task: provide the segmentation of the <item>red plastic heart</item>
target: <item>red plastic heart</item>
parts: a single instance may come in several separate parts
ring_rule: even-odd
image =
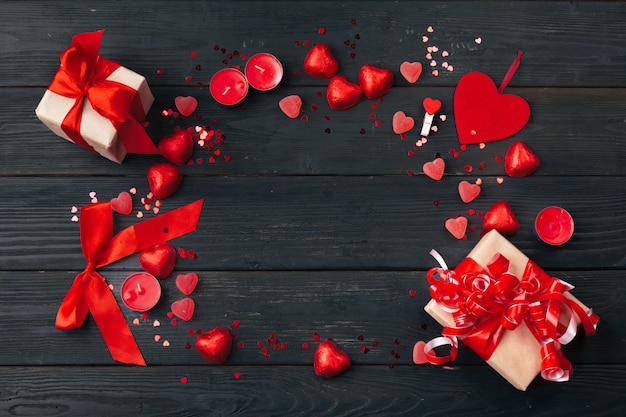
[[[195,309],[195,305],[194,300],[188,297],[183,299],[175,301],[171,305],[171,310],[176,316],[185,321],[189,321],[192,317],[194,313]]]
[[[413,352],[413,362],[416,364],[422,364],[429,363],[429,361],[426,355],[425,350],[426,343],[423,341],[419,341],[414,345]]]
[[[186,117],[192,114],[196,109],[198,104],[197,99],[191,96],[177,96],[174,101],[175,101],[175,105],[178,110],[180,114]]]
[[[180,292],[186,295],[190,295],[195,289],[197,285],[199,280],[197,274],[193,273],[186,274],[179,274],[176,278],[176,286]]]
[[[423,101],[423,105],[426,112],[431,115],[435,114],[441,107],[441,101],[437,99],[433,99],[429,97],[426,97]]]
[[[504,236],[512,236],[519,230],[520,224],[508,202],[504,201],[498,201],[491,207],[487,211],[484,215],[482,226],[485,231],[496,230]]]
[[[408,116],[402,111],[398,111],[393,115],[392,122],[392,126],[394,133],[399,134],[405,133],[413,129],[415,122],[412,117]]]
[[[481,190],[480,186],[477,184],[470,183],[466,181],[461,181],[458,186],[458,191],[461,198],[464,203],[468,203],[472,201],[480,194]]]
[[[505,155],[504,164],[505,173],[512,177],[523,177],[531,175],[539,169],[541,163],[539,157],[533,152],[531,148],[523,142],[515,142],[510,146]]]
[[[289,117],[294,119],[298,117],[300,113],[302,105],[302,100],[300,96],[296,95],[291,95],[285,97],[279,101],[279,107],[283,113]]]
[[[360,85],[364,96],[369,99],[375,99],[381,97],[389,92],[393,83],[393,72],[388,69],[376,67],[372,65],[366,64],[361,67],[358,75],[359,85]]]
[[[141,265],[144,270],[159,279],[165,279],[170,275],[176,265],[177,257],[176,252],[173,246],[166,242],[164,242],[146,249],[145,249],[140,252],[139,259]]]
[[[338,110],[344,110],[352,107],[359,103],[362,97],[362,90],[360,85],[352,83],[343,76],[337,75],[332,77],[328,84],[326,98],[331,109]]]
[[[183,174],[181,170],[172,164],[166,163],[158,163],[149,167],[147,174],[150,191],[158,198],[163,199],[169,197],[177,191],[183,180]]]
[[[333,55],[330,48],[327,44],[321,43],[313,46],[306,55],[303,68],[304,72],[314,78],[330,78],[338,72],[339,68],[338,62]]]
[[[436,158],[435,160],[425,163],[422,168],[425,175],[429,177],[434,180],[441,180],[443,176],[445,168],[445,161],[441,158]]]
[[[169,161],[178,165],[183,165],[190,161],[193,154],[194,146],[193,138],[190,132],[186,129],[182,129],[170,135],[163,137],[159,142],[158,147],[159,153]]]
[[[419,62],[412,62],[404,61],[400,66],[400,72],[403,77],[410,83],[415,83],[419,78],[422,72],[422,64]]]
[[[445,223],[445,227],[456,239],[461,239],[465,238],[468,221],[464,216],[459,216],[455,218],[447,219]]]
[[[132,213],[132,199],[131,195],[127,192],[120,192],[117,197],[110,200],[111,208],[115,211],[121,214],[125,214],[126,215]]]

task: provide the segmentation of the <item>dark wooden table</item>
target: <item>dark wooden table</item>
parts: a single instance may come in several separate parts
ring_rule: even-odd
[[[192,1],[81,2],[9,1],[2,2],[0,45],[0,415],[16,416],[425,415],[620,415],[626,407],[626,334],[623,317],[626,294],[626,191],[626,3],[616,2],[496,2],[268,1],[226,2]],[[193,249],[198,259],[179,258],[175,273],[196,272],[200,277],[193,320],[171,324],[170,303],[181,297],[171,277],[163,282],[163,298],[145,319],[119,303],[149,367],[128,366],[113,361],[91,316],[79,330],[60,331],[55,328],[55,314],[75,275],[86,266],[71,208],[89,204],[91,191],[104,202],[135,186],[134,209],[154,218],[138,201],[149,192],[145,172],[161,156],[129,155],[121,166],[54,136],[33,113],[74,34],[106,28],[100,54],[146,76],[156,100],[148,116],[148,133],[156,141],[178,127],[205,126],[224,131],[225,140],[217,154],[196,146],[193,164],[183,167],[186,179],[177,194],[163,201],[162,213],[203,197],[206,201],[197,231],[172,241],[177,248]],[[576,371],[568,383],[553,383],[537,378],[526,392],[516,390],[467,348],[448,366],[412,365],[412,344],[440,335],[441,327],[422,310],[429,298],[425,272],[435,264],[428,251],[434,247],[454,266],[481,239],[481,214],[499,199],[510,202],[522,226],[511,241],[545,270],[575,285],[574,294],[601,315],[597,337],[579,336],[563,349]],[[524,52],[521,65],[506,91],[524,96],[532,106],[529,124],[513,138],[461,150],[454,125],[453,96],[457,81],[468,71],[483,71],[499,83],[519,50]],[[353,81],[364,63],[392,69],[395,87],[382,100],[365,100],[348,111],[331,111],[323,96],[327,81],[310,78],[301,69],[310,44],[329,43],[339,61],[341,73]],[[271,52],[281,59],[287,75],[275,92],[250,94],[241,108],[223,109],[211,99],[206,86],[212,74],[258,52]],[[391,130],[392,114],[401,109],[421,121],[424,97],[441,99],[446,120],[434,119],[438,130],[417,150],[418,131],[403,140]],[[576,230],[570,242],[552,248],[537,239],[532,222],[541,208],[551,205],[563,206],[575,217]],[[195,352],[193,332],[238,323],[234,349],[226,365],[212,367]],[[329,380],[315,376],[312,366],[316,335],[334,339],[353,359],[349,372]],[[498,159],[516,139],[526,142],[542,160],[537,174],[523,179],[507,177]],[[136,254],[101,270],[117,296],[124,278],[141,268]],[[173,109],[175,96],[194,95],[200,103],[193,117],[162,116],[162,110]],[[278,100],[292,93],[304,98],[303,118],[289,119],[278,108]],[[461,203],[456,188],[459,181],[482,179],[482,194],[470,204]],[[444,229],[444,221],[461,213],[472,227],[465,240],[457,240]],[[420,167],[438,154],[446,160],[446,174],[439,183],[426,177]],[[402,61],[422,61],[425,70],[415,86],[406,82],[398,71]],[[115,217],[119,227],[139,222],[135,214]],[[428,46],[437,46],[434,68],[426,57]]]

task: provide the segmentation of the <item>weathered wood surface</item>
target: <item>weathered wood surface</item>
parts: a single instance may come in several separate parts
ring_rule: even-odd
[[[3,1],[0,30],[0,312],[0,415],[117,416],[300,415],[622,415],[626,362],[623,308],[626,291],[625,143],[626,133],[626,2],[429,2],[147,1],[130,2]],[[146,76],[156,100],[148,118],[147,132],[156,140],[179,126],[207,125],[224,131],[226,140],[221,150],[233,160],[208,163],[209,153],[197,148],[194,157],[204,161],[183,167],[186,177],[180,192],[163,202],[162,213],[202,197],[205,203],[198,231],[175,240],[175,246],[195,250],[199,259],[178,259],[177,272],[198,272],[195,318],[172,325],[169,304],[180,296],[171,278],[163,282],[164,297],[147,318],[130,326],[150,366],[144,369],[114,363],[92,318],[80,329],[64,333],[53,328],[56,311],[75,275],[85,267],[71,207],[87,204],[92,190],[102,202],[136,186],[135,211],[144,210],[138,199],[148,192],[145,170],[161,157],[131,155],[120,166],[56,137],[38,121],[33,111],[58,66],[58,57],[75,33],[106,28],[101,53]],[[411,365],[412,343],[439,335],[441,327],[422,310],[429,297],[424,272],[435,263],[427,252],[436,247],[451,265],[460,261],[480,238],[481,214],[499,199],[512,204],[523,229],[510,240],[549,272],[575,285],[574,294],[602,316],[597,337],[579,337],[563,350],[576,369],[571,381],[561,384],[536,379],[526,393],[515,390],[468,349],[463,349],[455,363],[444,367]],[[471,147],[454,159],[448,150],[459,150],[452,105],[455,84],[466,71],[484,71],[499,83],[519,49],[524,51],[522,63],[506,91],[526,97],[532,108],[530,123],[513,139]],[[306,43],[328,42],[338,57],[342,73],[354,81],[361,65],[368,63],[394,70],[393,90],[381,101],[364,100],[350,111],[331,111],[322,96],[326,81],[313,79],[301,72]],[[267,51],[280,57],[287,74],[277,92],[249,95],[244,108],[223,109],[211,100],[205,85],[217,69],[246,62],[232,51],[249,55]],[[421,100],[427,96],[441,99],[446,121],[436,120],[439,129],[419,151],[414,148],[417,132],[402,140],[390,130],[393,113],[401,109],[421,121]],[[225,366],[208,366],[194,350],[192,332],[230,324],[240,319],[234,352]],[[539,209],[552,204],[566,207],[576,219],[576,234],[564,247],[548,247],[535,237],[532,224]],[[354,365],[348,373],[328,381],[315,376],[312,367],[315,334],[335,339],[350,354]],[[500,161],[513,140],[526,141],[542,159],[541,169],[530,178],[508,178]],[[178,95],[197,96],[199,119],[162,117]],[[101,270],[117,292],[126,276],[140,268],[135,255]],[[289,94],[301,94],[308,121],[287,119],[277,108],[278,99]],[[444,229],[444,220],[463,213],[477,229],[459,242]],[[449,52],[454,71],[444,71],[438,55],[439,77],[432,76],[425,55],[428,44]],[[463,205],[455,188],[459,180],[483,180],[481,197]],[[438,153],[446,159],[446,176],[438,183],[425,177],[420,167]],[[426,68],[416,86],[403,81],[398,68],[403,61],[421,61]],[[286,345],[265,357],[261,350],[273,332]],[[119,228],[138,221],[135,216],[115,216]],[[140,316],[121,306],[129,322]]]

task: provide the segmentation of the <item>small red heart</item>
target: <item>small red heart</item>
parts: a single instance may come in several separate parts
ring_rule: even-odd
[[[345,372],[350,367],[351,361],[349,355],[338,346],[332,339],[329,339],[320,343],[317,348],[314,355],[314,371],[317,376],[327,378],[331,378],[339,375]]]
[[[352,107],[359,103],[362,97],[362,88],[357,84],[351,83],[343,75],[337,75],[332,77],[328,84],[326,98],[331,109],[338,110],[344,110]]]
[[[186,274],[179,274],[176,278],[176,286],[180,292],[186,295],[190,295],[193,292],[197,285],[199,280],[197,274],[193,273]]]
[[[433,99],[429,97],[426,97],[423,101],[423,105],[426,112],[430,115],[432,115],[436,113],[441,107],[441,101],[437,99]]]
[[[302,100],[300,96],[296,95],[291,95],[285,97],[279,101],[279,107],[283,112],[287,116],[294,119],[298,117],[300,113],[302,105]]]
[[[461,181],[458,186],[458,191],[461,198],[464,203],[468,203],[472,201],[480,194],[481,190],[480,186],[477,184],[470,183],[466,181]]]
[[[499,201],[490,207],[484,215],[482,226],[485,231],[496,230],[504,236],[512,236],[519,230],[520,224],[508,202],[504,201]]]
[[[523,177],[531,175],[539,169],[540,165],[540,160],[530,147],[523,142],[515,142],[510,146],[505,155],[504,164],[505,172],[512,177]]]
[[[170,135],[163,137],[159,142],[158,147],[159,153],[169,161],[178,165],[184,165],[190,160],[193,154],[194,146],[193,138],[190,132],[186,129],[182,129]]]
[[[445,227],[456,239],[461,239],[465,238],[468,221],[464,216],[459,216],[452,219],[447,219],[445,223]]]
[[[369,99],[375,99],[381,97],[389,92],[393,83],[393,72],[388,69],[380,68],[367,64],[362,66],[358,75],[359,84],[365,97]]]
[[[423,341],[419,341],[414,345],[413,352],[413,362],[416,364],[422,364],[429,363],[429,361],[426,355],[425,351],[426,343]]]
[[[197,99],[191,96],[177,96],[174,101],[175,101],[175,105],[178,110],[180,114],[186,117],[192,114],[196,109],[198,104]]]
[[[181,170],[172,164],[166,163],[158,163],[149,167],[147,174],[148,181],[150,190],[157,198],[162,199],[169,197],[177,191],[183,180],[183,174]]]
[[[398,111],[393,115],[392,122],[392,127],[395,134],[401,134],[410,131],[414,126],[415,122],[412,117],[408,116],[402,111]]]
[[[231,352],[233,337],[227,329],[223,328],[215,328],[200,335],[196,339],[195,346],[200,355],[206,360],[211,363],[219,365],[226,362]]]
[[[171,305],[171,310],[176,316],[185,321],[189,321],[192,317],[194,313],[195,309],[195,304],[193,299],[187,297],[183,299],[175,301]]]
[[[176,264],[177,258],[176,252],[173,246],[166,242],[163,242],[149,248],[145,249],[140,252],[139,259],[141,265],[144,270],[159,279],[164,279],[168,277],[173,270]]]
[[[132,199],[131,195],[127,192],[120,192],[117,197],[110,200],[111,208],[115,211],[121,214],[125,214],[126,215],[132,213]]]
[[[462,77],[457,85],[454,96],[454,114],[458,137],[461,144],[476,144],[495,141],[509,137],[520,131],[528,122],[530,115],[530,107],[527,101],[518,95],[499,93],[493,80],[485,74],[480,72],[470,72]]]
[[[315,78],[330,78],[338,72],[339,66],[337,61],[333,55],[330,48],[327,44],[321,43],[313,46],[306,55],[303,69],[305,73]]]
[[[419,62],[412,62],[404,61],[400,66],[400,72],[403,77],[410,83],[415,83],[419,78],[422,72],[422,64]]]
[[[437,158],[430,162],[426,162],[423,166],[423,170],[424,174],[434,180],[441,180],[443,176],[445,168],[445,161],[441,158]]]

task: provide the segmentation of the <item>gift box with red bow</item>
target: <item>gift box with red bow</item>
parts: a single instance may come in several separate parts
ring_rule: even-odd
[[[573,370],[570,363],[561,351],[560,347],[570,342],[577,333],[578,326],[582,324],[587,335],[593,335],[599,318],[590,309],[569,293],[573,286],[548,274],[494,229],[485,235],[462,262],[453,270],[449,270],[440,255],[433,253],[442,265],[438,268],[431,268],[428,272],[431,300],[424,309],[444,327],[441,337],[426,343],[416,344],[416,349],[425,349],[416,354],[428,362],[439,364],[452,360],[456,357],[459,340],[475,352],[514,386],[524,391],[539,373],[547,380],[562,382],[568,380]],[[448,344],[452,348],[448,357],[438,356],[434,348]]]
[[[104,31],[76,34],[72,40],[72,45],[61,54],[61,65],[35,111],[38,118],[57,135],[118,163],[122,162],[127,153],[154,154],[159,152],[143,128],[142,123],[154,99],[145,78],[115,62],[99,56],[100,44]]]

